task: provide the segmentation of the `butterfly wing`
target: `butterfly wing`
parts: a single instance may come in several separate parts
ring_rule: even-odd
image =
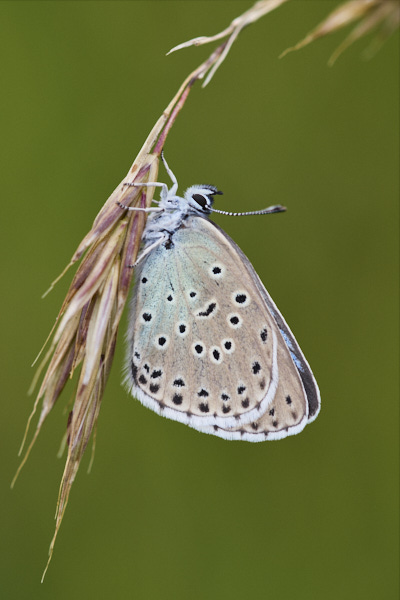
[[[306,396],[299,374],[276,319],[271,313],[269,297],[246,257],[229,237],[213,223],[202,217],[190,216],[169,241],[150,252],[137,269],[128,334],[129,343],[126,380],[131,393],[156,412],[204,431],[232,439],[243,439],[243,433],[237,433],[244,425],[253,436],[254,427],[275,401],[277,412],[281,413],[286,406],[276,398],[280,364],[284,374],[286,364],[288,372],[285,376],[286,386],[278,388],[293,399],[292,419],[299,423],[308,417]],[[286,421],[279,418],[280,425]]]
[[[228,238],[207,219],[191,215],[169,240],[147,255],[137,268],[128,333],[129,345],[126,367],[127,374],[126,381],[130,391],[144,404],[160,414],[196,427],[212,425],[230,427],[253,421],[263,414],[274,397],[278,381],[277,366],[277,328],[259,292]]]
[[[256,421],[232,428],[222,428],[217,426],[202,428],[202,432],[212,434],[230,440],[241,440],[255,442],[280,439],[301,432],[309,420],[309,407],[305,390],[300,377],[295,375],[291,361],[284,349],[282,344],[278,345],[278,359],[279,381],[274,398],[263,415]]]
[[[210,433],[226,439],[251,441],[255,442],[267,440],[280,439],[300,432],[309,423],[316,419],[319,413],[321,401],[319,388],[312,372],[294,336],[248,259],[232,239],[229,240],[241,257],[243,265],[248,271],[265,302],[279,330],[278,341],[278,368],[279,380],[275,396],[267,410],[257,421],[233,428],[224,429],[216,426],[202,429],[204,433]],[[293,374],[297,371],[297,377]]]

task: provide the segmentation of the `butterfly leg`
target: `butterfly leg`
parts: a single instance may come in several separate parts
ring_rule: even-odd
[[[127,182],[123,185],[130,187],[161,187],[161,201],[165,200],[169,196],[175,196],[177,192],[178,187],[178,183],[176,177],[172,171],[169,167],[162,151],[161,156],[164,165],[166,170],[173,184],[169,190],[167,184],[159,182],[147,182],[145,183]]]
[[[134,182],[127,182],[123,185],[125,185],[129,187],[161,187],[161,197],[162,199],[167,197],[168,193],[168,187],[165,183],[157,182],[136,183]]]
[[[173,184],[170,190],[169,191],[170,195],[176,195],[178,187],[178,183],[176,177],[172,171],[169,167],[164,156],[164,154],[162,151],[161,156],[162,160],[164,164],[166,170]]]
[[[128,265],[129,268],[133,268],[137,266],[145,257],[148,254],[168,239],[168,235],[166,232],[162,232],[159,238],[157,238],[155,242],[146,247],[140,252],[138,257],[134,264],[132,265]]]
[[[125,205],[118,201],[116,201],[116,203],[120,208],[132,211],[142,211],[147,213],[148,212],[162,212],[164,209],[156,207],[150,207],[146,208],[138,207],[132,207]]]

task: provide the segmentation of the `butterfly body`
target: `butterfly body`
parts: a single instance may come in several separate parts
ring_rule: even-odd
[[[225,438],[252,441],[279,439],[300,431],[317,415],[319,408],[319,391],[311,371],[295,339],[247,258],[231,238],[208,218],[212,208],[213,196],[219,192],[211,186],[191,186],[182,198],[176,195],[176,185],[170,190],[163,189],[158,212],[152,213],[147,222],[144,237],[144,246],[136,268],[127,340],[126,381],[129,391],[145,405],[159,414],[184,423],[201,431]]]

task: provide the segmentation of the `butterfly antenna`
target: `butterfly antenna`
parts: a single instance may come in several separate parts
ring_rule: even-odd
[[[231,212],[220,210],[211,207],[211,211],[228,216],[241,216],[260,215],[273,213],[277,213],[286,211],[286,207],[279,205],[275,205],[267,208],[255,211],[245,212]]]

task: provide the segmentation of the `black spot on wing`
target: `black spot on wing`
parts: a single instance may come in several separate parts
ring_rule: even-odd
[[[202,317],[207,317],[211,315],[214,311],[216,307],[216,303],[215,302],[211,302],[213,303],[210,303],[205,311],[200,311],[197,315],[197,316]]]

